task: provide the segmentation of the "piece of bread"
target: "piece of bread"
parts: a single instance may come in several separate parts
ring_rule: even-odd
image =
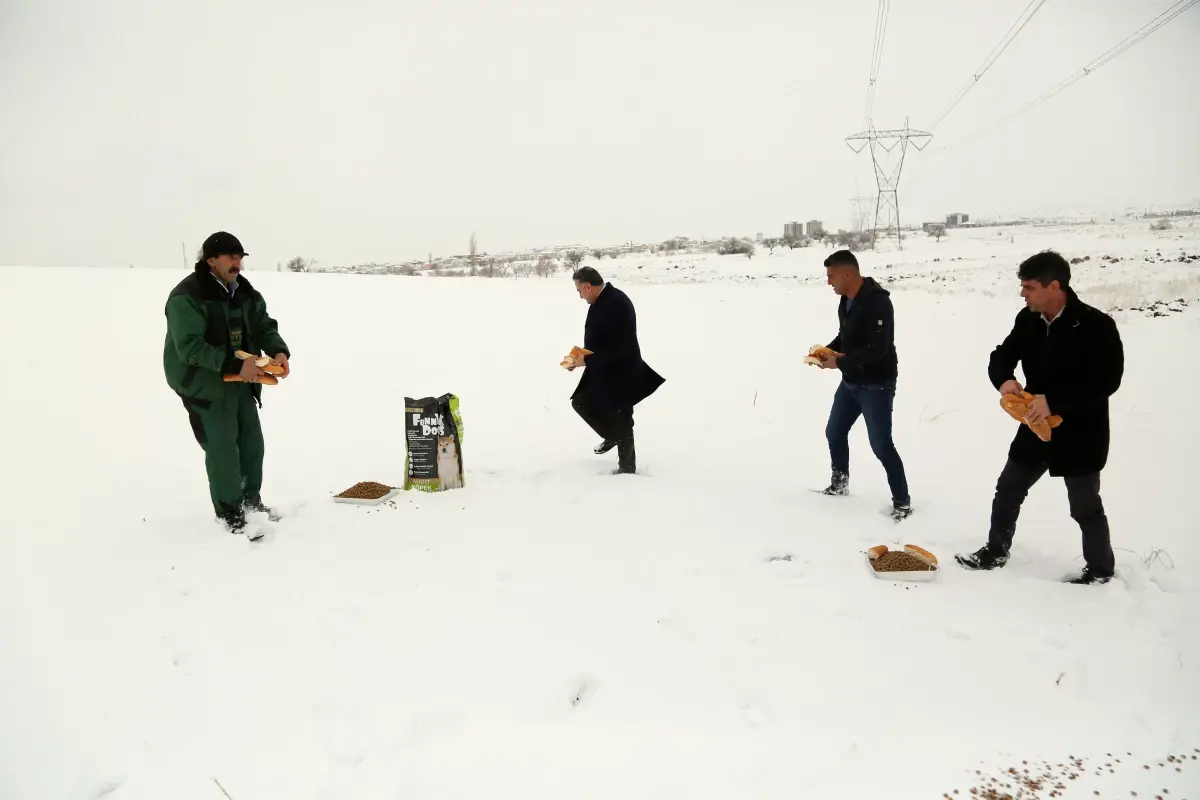
[[[269,374],[263,374],[258,376],[254,382],[269,385],[276,385],[280,382],[276,376]],[[224,374],[224,382],[248,382],[239,374]]]
[[[823,345],[813,345],[809,350],[808,354],[802,359],[803,363],[810,365],[820,365],[823,357],[841,356],[841,354]]]
[[[879,545],[871,548],[866,551],[869,559],[874,560],[889,552],[887,545]]]
[[[1058,427],[1063,419],[1057,415],[1052,415],[1043,420],[1030,424],[1024,418],[1028,411],[1029,404],[1034,400],[1034,395],[1024,391],[1018,394],[1005,394],[1001,396],[1000,401],[1002,408],[1014,419],[1029,426],[1032,431],[1043,441],[1050,441],[1051,435],[1051,429]]]
[[[577,366],[580,358],[592,354],[592,351],[576,346],[574,346],[566,357],[560,362],[560,366],[566,369]]]
[[[906,544],[903,551],[932,567],[937,566],[938,562],[937,558],[930,552],[918,546],[910,544]]]
[[[273,359],[268,356],[255,356],[247,351],[239,350],[235,350],[235,356],[241,360],[245,360],[249,359],[254,360],[255,364],[266,372],[275,375],[283,375],[285,371],[281,365],[276,365],[271,363]]]

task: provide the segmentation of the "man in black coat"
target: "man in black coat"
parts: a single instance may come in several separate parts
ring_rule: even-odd
[[[857,258],[848,250],[839,250],[825,259],[828,283],[841,298],[838,305],[839,333],[828,346],[839,355],[822,359],[820,367],[841,370],[842,380],[835,394],[826,430],[832,465],[832,482],[822,493],[829,495],[848,494],[849,468],[849,432],[860,416],[864,418],[872,451],[884,467],[893,499],[892,518],[899,522],[911,515],[912,511],[904,466],[892,440],[892,416],[898,371],[898,359],[894,343],[894,314],[889,292],[872,279],[861,276]]]
[[[666,381],[642,360],[637,334],[635,309],[628,296],[610,283],[606,284],[594,267],[582,267],[572,275],[578,295],[589,304],[585,327],[583,348],[591,352],[577,363],[586,369],[571,397],[573,409],[603,440],[593,451],[600,455],[616,447],[618,451],[618,468],[615,474],[631,474],[637,471],[633,431],[633,407],[657,390]]]
[[[1100,473],[1106,465],[1110,442],[1109,399],[1122,384],[1124,361],[1123,346],[1116,324],[1110,316],[1082,302],[1070,286],[1070,265],[1061,255],[1050,251],[1031,256],[1017,270],[1027,308],[1018,313],[1010,334],[991,352],[988,377],[1001,394],[1027,392],[1035,396],[1028,418],[1032,423],[1055,414],[1063,419],[1052,431],[1049,443],[1041,441],[1027,425],[1020,425],[1009,449],[1007,462],[997,481],[988,543],[974,553],[957,555],[958,563],[969,569],[994,569],[1007,563],[1021,505],[1034,484],[1045,474],[1065,479],[1071,516],[1081,528],[1086,569],[1069,582],[1077,584],[1105,583],[1114,575],[1115,565],[1108,523],[1100,495]],[[1026,379],[1025,388],[1015,380],[1015,368],[1019,362]]]

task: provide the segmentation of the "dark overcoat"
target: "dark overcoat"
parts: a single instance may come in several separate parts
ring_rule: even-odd
[[[1110,442],[1109,398],[1119,389],[1123,378],[1124,360],[1123,345],[1115,321],[1105,313],[1081,301],[1072,289],[1068,289],[1068,300],[1060,316],[1048,325],[1040,313],[1023,310],[1017,314],[1012,330],[990,355],[988,377],[996,388],[1014,377],[1019,362],[1025,377],[1025,391],[1045,395],[1051,413],[1062,417],[1062,425],[1052,430],[1050,442],[1043,442],[1025,425],[1020,425],[1008,452],[1012,459],[1029,464],[1046,463],[1052,476],[1076,476],[1099,472],[1106,466]]]
[[[571,398],[575,399],[582,394],[594,412],[604,413],[631,408],[655,392],[666,381],[642,360],[637,330],[635,309],[628,296],[610,282],[606,284],[596,299],[589,307],[585,323],[583,347],[592,353],[586,357],[582,376]]]

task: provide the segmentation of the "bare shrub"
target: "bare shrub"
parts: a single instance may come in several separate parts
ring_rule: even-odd
[[[313,259],[305,259],[301,257],[296,257],[289,260],[286,264],[286,269],[291,272],[306,272],[310,271],[312,265],[316,263]]]
[[[580,265],[585,255],[583,251],[573,250],[565,254],[564,259],[566,267],[572,270],[577,269]]]
[[[854,252],[869,248],[873,243],[874,239],[872,231],[859,231],[857,232],[840,232],[836,235],[835,240],[836,245],[850,250]]]
[[[720,241],[716,251],[718,255],[744,254],[749,258],[753,256],[755,251],[755,245],[748,240],[733,237]]]
[[[1150,225],[1150,231],[1161,231],[1172,230],[1173,225],[1170,219],[1165,217],[1155,221],[1155,222]]]
[[[948,234],[944,225],[932,225],[928,230],[928,236],[935,237],[939,243],[941,238]]]

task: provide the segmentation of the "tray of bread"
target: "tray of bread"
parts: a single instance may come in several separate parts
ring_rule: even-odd
[[[906,544],[902,550],[890,550],[887,545],[878,545],[867,550],[867,562],[876,578],[887,580],[926,582],[934,580],[939,570],[937,557],[929,551],[916,545]]]

